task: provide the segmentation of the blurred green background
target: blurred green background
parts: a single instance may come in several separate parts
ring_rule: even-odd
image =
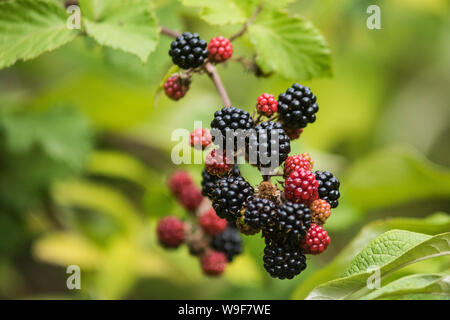
[[[168,174],[181,167],[173,166],[169,155],[176,142],[171,141],[171,132],[178,127],[193,130],[194,120],[202,120],[207,127],[214,111],[222,107],[220,98],[208,76],[196,76],[186,97],[176,103],[163,96],[154,104],[157,88],[172,64],[167,52],[171,40],[165,36],[145,66],[133,55],[101,47],[92,40],[81,37],[62,48],[25,63],[21,62],[0,72],[0,298],[107,298],[176,299],[183,298],[280,299],[303,298],[317,285],[341,274],[355,250],[347,246],[366,224],[378,220],[362,231],[379,232],[408,225],[408,229],[432,234],[449,231],[450,189],[450,2],[443,0],[414,0],[380,1],[382,30],[369,30],[366,25],[368,1],[301,1],[290,4],[289,11],[306,16],[324,35],[332,51],[333,76],[305,82],[317,96],[320,109],[317,122],[307,127],[299,140],[292,144],[294,153],[309,152],[315,161],[315,168],[332,170],[341,180],[342,200],[325,227],[332,239],[331,247],[321,256],[308,258],[308,269],[291,281],[273,280],[264,272],[262,261],[263,240],[258,237],[245,237],[245,252],[229,266],[224,277],[212,280],[203,276],[197,260],[189,255],[186,248],[170,251],[163,250],[156,242],[155,229],[157,219],[170,213],[184,218],[187,214],[169,194],[165,184]],[[235,61],[217,67],[234,105],[250,111],[261,92],[279,94],[293,84],[276,76],[256,78]],[[159,0],[156,11],[160,24],[177,30],[197,31],[205,40],[217,35],[231,36],[241,26],[213,27],[201,21],[195,9],[182,7],[178,2]],[[449,271],[450,263],[448,256],[418,264],[401,272]],[[66,266],[77,263],[82,269],[81,291],[66,289]],[[235,42],[235,56],[248,56],[252,53],[248,39],[244,37]],[[254,169],[244,166],[242,172],[254,184],[260,181]],[[202,165],[184,166],[199,183]],[[385,224],[379,219],[394,218]]]

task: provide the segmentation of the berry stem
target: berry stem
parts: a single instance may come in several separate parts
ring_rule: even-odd
[[[262,5],[259,5],[254,12],[247,22],[243,25],[242,29],[228,39],[231,41],[233,41],[245,34],[248,29],[248,28],[254,21],[261,11],[262,9]]]
[[[213,64],[207,61],[204,65],[204,68],[214,83],[221,97],[225,107],[229,107],[231,106],[231,102],[228,95],[226,90],[216,69]],[[169,29],[165,27],[161,26],[160,29],[161,34],[163,34],[170,37],[176,38],[180,33],[176,31]]]

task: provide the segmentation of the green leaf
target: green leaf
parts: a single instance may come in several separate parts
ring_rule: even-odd
[[[442,233],[450,230],[450,215],[443,213],[437,213],[425,218],[395,218],[378,220],[371,223],[364,227],[354,239],[325,267],[319,270],[302,282],[293,293],[293,299],[304,299],[310,293],[312,289],[323,283],[336,278],[342,275],[354,257],[371,241],[383,233],[393,229],[400,229],[432,235]]]
[[[342,181],[343,188],[342,193],[346,197],[348,202],[362,211],[396,205],[411,201],[416,201],[422,199],[442,197],[450,197],[450,171],[446,168],[435,165],[413,150],[406,148],[393,148],[393,147],[371,153],[361,159],[350,168]]]
[[[398,230],[392,230],[383,234],[371,242],[352,262],[345,276],[341,278],[327,282],[314,289],[308,296],[307,299],[356,299],[367,295],[370,289],[367,288],[367,280],[373,273],[366,270],[370,267],[375,267],[379,268],[381,280],[392,272],[410,264],[434,257],[446,255],[450,255],[450,232],[437,235],[432,237],[427,235]]]
[[[87,33],[95,39],[99,44],[137,55],[142,62],[146,62],[150,53],[154,51],[159,41],[159,29],[156,18],[151,10],[151,3],[147,0],[81,0],[80,5],[82,9],[84,19],[83,20]]]
[[[201,7],[200,17],[207,22],[214,25],[221,25],[243,23],[250,17],[252,11],[255,7],[252,0],[226,0],[216,1],[194,0],[181,0],[183,5],[193,7]]]
[[[17,0],[15,1],[6,1],[0,2],[0,69],[10,66],[20,60],[30,60],[46,52],[51,51],[66,44],[75,38],[78,34],[76,30],[71,30],[67,27],[66,22],[69,16],[64,10],[63,6],[58,2],[50,0]]]
[[[6,146],[12,153],[25,153],[30,152],[33,147],[40,147],[48,156],[57,161],[66,163],[72,168],[77,170],[81,169],[87,156],[92,148],[92,133],[88,122],[77,109],[69,107],[55,107],[43,112],[32,112],[21,114],[9,114],[3,117],[0,121],[0,130],[3,129],[5,133]]]
[[[251,41],[255,48],[257,63],[264,73],[276,72],[287,79],[298,80],[306,80],[314,77],[327,76],[331,75],[331,64],[330,51],[323,37],[315,27],[310,22],[297,17],[291,17],[287,13],[279,11],[271,11],[263,10],[254,23],[249,28],[249,33]]]
[[[426,293],[437,294],[450,294],[450,274],[416,274],[414,275],[407,276],[392,282],[378,289],[363,297],[364,300],[369,300],[393,297],[394,296],[400,296],[412,294],[422,294]]]

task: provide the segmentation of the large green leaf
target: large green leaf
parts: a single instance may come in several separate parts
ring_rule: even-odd
[[[102,45],[137,55],[142,62],[146,62],[150,53],[155,50],[159,40],[159,29],[156,18],[151,10],[151,2],[147,0],[80,0],[83,16],[83,20],[87,33]]]
[[[314,77],[327,76],[331,75],[331,66],[330,51],[323,37],[315,27],[310,22],[297,17],[291,17],[286,12],[263,10],[256,20],[249,28],[250,39],[254,46],[257,54],[256,60],[264,73],[276,72],[287,79],[298,80],[303,80],[310,79]]]
[[[389,298],[397,296],[402,296],[412,294],[422,294],[426,293],[437,294],[443,294],[450,295],[450,274],[416,274],[414,275],[407,276],[392,282],[366,295],[363,299],[374,299]]]
[[[412,150],[404,148],[390,148],[374,152],[362,158],[350,168],[342,181],[343,188],[342,193],[348,202],[357,208],[362,211],[396,205],[409,201],[415,201],[423,199],[441,197],[445,198],[450,196],[450,171],[446,168],[435,165],[416,152]]]
[[[6,1],[0,2],[0,69],[12,65],[19,60],[27,60],[32,59],[44,53],[55,49],[69,42],[76,37],[77,31],[71,30],[67,27],[66,22],[69,17],[60,3],[50,0],[17,0],[15,1]]]
[[[371,290],[367,288],[367,280],[373,273],[367,271],[369,267],[374,267],[379,268],[381,280],[391,273],[407,265],[430,258],[450,254],[450,232],[445,233],[434,236],[430,236],[423,234],[399,230],[393,230],[385,233],[374,240],[359,254],[355,258],[352,262],[344,277],[330,281],[316,288],[308,295],[307,299],[353,299],[360,298],[368,294]]]
[[[301,283],[294,292],[292,297],[295,299],[303,299],[309,294],[312,289],[321,284],[341,276],[345,271],[347,267],[355,256],[371,241],[383,233],[393,229],[400,229],[432,235],[441,233],[450,230],[450,215],[443,213],[437,213],[424,219],[416,218],[397,218],[378,220],[371,223],[362,229],[356,237],[325,267],[316,272]]]
[[[226,0],[216,1],[194,0],[181,0],[182,4],[186,6],[198,7],[201,8],[200,16],[207,22],[214,25],[220,25],[242,23],[246,21],[250,16],[254,7],[254,1],[250,0]]]

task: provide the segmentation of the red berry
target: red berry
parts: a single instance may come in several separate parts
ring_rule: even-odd
[[[176,196],[180,194],[184,188],[188,187],[193,184],[193,181],[189,173],[185,171],[176,171],[169,177],[168,184],[169,188],[172,192]]]
[[[330,238],[325,230],[323,230],[322,226],[312,223],[307,233],[303,239],[301,245],[303,249],[306,254],[311,254],[316,255],[321,253],[325,251],[330,243]]]
[[[212,38],[209,43],[208,46],[209,59],[213,62],[217,62],[216,63],[225,61],[231,57],[233,53],[233,46],[229,39],[219,36],[220,37]]]
[[[196,148],[199,149],[204,149],[212,143],[212,137],[208,129],[204,128],[205,129],[198,128],[196,129],[190,133],[190,140],[191,146]]]
[[[194,185],[195,184],[190,184],[182,189],[180,194],[178,196],[178,200],[183,207],[187,210],[191,211],[195,211],[203,200],[203,195],[201,194],[201,190]]]
[[[199,218],[199,223],[203,230],[208,234],[212,236],[214,236],[224,231],[227,227],[227,221],[218,217],[214,209],[210,207],[210,209],[201,214]]]
[[[202,269],[205,274],[211,276],[217,276],[221,275],[224,271],[227,263],[227,259],[225,254],[221,252],[213,251],[208,251],[207,253],[202,256],[201,261]]]
[[[286,134],[290,139],[290,140],[294,140],[298,139],[303,131],[303,129],[301,128],[297,128],[283,127],[284,130]]]
[[[323,225],[329,217],[331,214],[331,207],[329,203],[325,200],[321,199],[316,199],[318,200],[313,201],[310,207],[311,214],[312,218],[312,222],[317,224],[319,225]]]
[[[311,163],[301,155],[296,155],[288,157],[285,161],[284,166],[284,176],[287,177],[293,171],[298,170],[302,168],[306,170],[311,170]]]
[[[172,99],[174,100],[178,100],[183,97],[184,97],[189,87],[189,81],[181,79],[179,76],[175,75],[168,78],[164,84],[164,90],[167,96]]]
[[[179,246],[184,241],[185,237],[185,227],[182,221],[175,217],[167,217],[160,220],[157,227],[157,231],[159,242],[164,246],[170,248],[175,248]]]
[[[316,179],[314,174],[309,170],[305,170],[303,167],[298,170],[291,171],[289,175],[285,180],[285,186],[284,191],[286,199],[292,202],[299,203],[309,204],[318,198],[318,183]]]
[[[212,175],[221,176],[230,171],[233,166],[233,163],[226,157],[225,153],[216,149],[213,149],[210,154],[206,157],[205,162],[205,168],[208,173]]]
[[[314,165],[314,161],[311,157],[308,152],[305,152],[300,155],[310,163],[311,168],[312,170]]]
[[[278,108],[277,107],[278,103],[273,94],[264,93],[257,98],[257,103],[256,108],[257,106],[258,113],[266,116],[269,117],[273,114],[277,112]]]

